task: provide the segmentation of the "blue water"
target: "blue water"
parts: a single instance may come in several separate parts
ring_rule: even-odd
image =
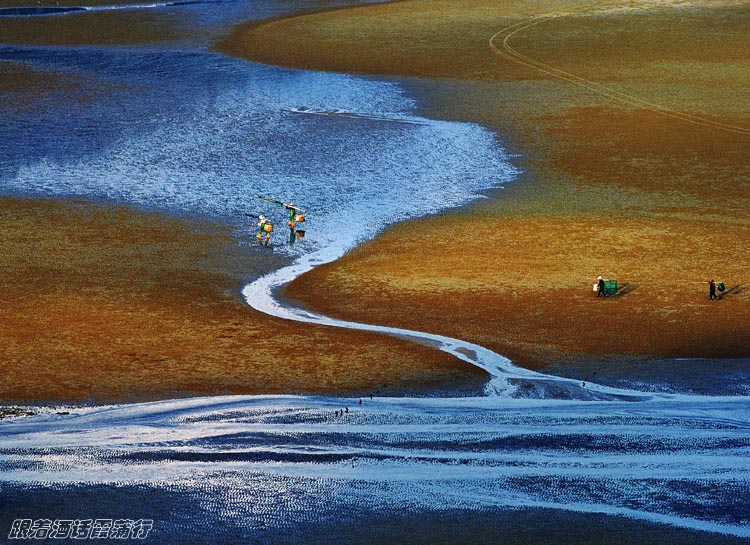
[[[277,251],[299,254],[336,244],[339,253],[394,223],[459,205],[512,178],[514,172],[495,134],[478,125],[425,119],[415,115],[416,99],[405,94],[397,80],[291,70],[233,59],[207,50],[207,44],[241,14],[265,17],[306,4],[229,2],[153,8],[191,11],[195,39],[151,46],[104,48],[0,47],[0,61],[9,61],[63,77],[76,84],[55,92],[40,89],[18,107],[18,96],[0,96],[0,193],[39,196],[80,197],[229,221],[249,232],[247,213],[270,215],[278,226],[285,226],[286,210],[255,198],[260,193],[301,206],[307,211],[306,237],[293,247],[284,247],[278,237]]]
[[[152,543],[216,544],[345,543],[540,543],[536,533],[557,535],[557,543],[623,543],[617,539],[601,541],[606,531],[579,534],[574,522],[609,519],[609,531],[628,526],[625,517],[640,523],[622,535],[628,544],[734,544],[750,540],[750,457],[750,408],[745,397],[647,396],[641,401],[534,400],[490,397],[447,399],[354,399],[283,396],[213,397],[107,407],[71,408],[66,415],[45,414],[0,423],[0,505],[10,505],[10,512],[0,510],[0,531],[8,531],[14,518],[142,518],[155,520]],[[528,532],[522,539],[507,541],[502,527],[479,539],[472,519],[485,513],[488,523],[505,512],[516,520],[519,510],[538,510],[528,521],[511,523],[511,530]],[[429,528],[451,512],[452,538]],[[577,515],[555,525],[551,510]],[[644,538],[639,532],[663,525],[663,533]],[[391,538],[372,539],[387,527]],[[418,541],[407,536],[428,534]]]
[[[0,423],[0,535],[6,535],[15,519],[151,518],[156,526],[150,543],[368,543],[377,531],[381,542],[408,543],[411,530],[426,533],[425,543],[469,543],[480,527],[473,520],[491,521],[497,512],[541,511],[534,523],[548,533],[550,510],[577,514],[584,523],[606,518],[619,527],[623,516],[639,522],[631,542],[640,542],[638,528],[668,525],[660,543],[728,543],[749,538],[748,491],[750,428],[747,399],[620,391],[517,369],[503,357],[459,340],[401,331],[402,336],[437,346],[484,367],[493,377],[494,396],[458,399],[353,399],[306,397],[215,397],[107,407],[69,408],[66,415],[36,408],[37,416]],[[230,222],[250,241],[255,235],[244,213],[271,214],[284,232],[285,209],[257,199],[258,192],[298,204],[307,210],[306,237],[292,246],[277,232],[271,250],[297,258],[294,263],[244,288],[248,303],[278,316],[342,327],[359,327],[288,308],[271,297],[274,288],[320,262],[330,260],[393,223],[460,205],[513,178],[515,173],[496,135],[478,125],[433,120],[418,116],[419,98],[405,92],[400,80],[287,70],[231,59],[208,50],[208,44],[238,19],[267,17],[318,4],[311,2],[254,2],[240,1],[149,7],[193,29],[177,41],[131,47],[0,47],[0,70],[6,62],[59,76],[60,86],[43,83],[30,92],[0,91],[0,193],[50,197],[78,197]],[[563,517],[561,540],[573,529]],[[500,528],[488,542],[505,542]],[[440,529],[449,528],[457,537],[447,539]],[[43,17],[82,17],[84,13]],[[533,532],[523,542],[536,542]]]

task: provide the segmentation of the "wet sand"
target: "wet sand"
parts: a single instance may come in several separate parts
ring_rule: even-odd
[[[378,335],[299,325],[257,314],[242,301],[239,292],[247,280],[282,264],[267,247],[240,246],[230,227],[135,210],[87,203],[1,198],[0,203],[0,292],[3,298],[0,307],[0,401],[5,402],[102,402],[147,400],[196,395],[280,393],[324,393],[364,395],[370,392],[432,394],[447,385],[459,384],[458,393],[479,392],[487,375],[432,349]]]
[[[496,130],[522,172],[518,180],[469,208],[397,226],[333,264],[312,271],[290,285],[285,294],[314,309],[343,318],[413,328],[460,337],[488,346],[530,368],[595,368],[605,362],[624,362],[655,358],[729,358],[750,354],[750,294],[746,257],[750,251],[750,154],[750,107],[742,94],[750,82],[750,8],[729,2],[688,2],[677,7],[653,2],[634,4],[641,9],[594,9],[591,2],[529,4],[442,0],[426,2],[403,2],[328,12],[239,27],[220,47],[230,53],[256,60],[306,68],[441,79],[407,79],[404,85],[420,99],[427,116],[480,122]],[[491,50],[488,40],[498,31],[537,15],[562,9],[566,15],[538,21],[509,38],[512,49],[546,65],[540,70],[511,60]],[[599,275],[619,281],[620,293],[606,300],[596,299],[591,287]],[[720,301],[708,301],[708,279],[723,281],[729,288]],[[550,68],[585,78],[586,84],[575,85]],[[501,52],[504,33],[495,44]]]
[[[179,14],[167,14],[160,8],[134,10],[116,10],[96,12],[87,12],[25,17],[0,17],[2,32],[0,40],[3,44],[43,46],[50,45],[79,46],[105,45],[110,46],[166,42],[186,38],[191,35],[188,25],[181,21]],[[2,3],[1,8],[26,7],[57,7],[74,6],[78,7],[145,4],[139,0],[119,0],[115,2],[107,0],[71,0],[49,1],[7,0]]]
[[[160,8],[133,10],[117,10],[22,17],[0,16],[0,44],[11,46],[129,46],[145,44],[155,44],[189,38],[192,34],[188,26],[178,15],[167,13]],[[36,100],[70,100],[86,102],[93,96],[112,93],[113,89],[101,82],[96,87],[86,83],[81,76],[62,69],[53,71],[44,70],[29,64],[0,60],[0,90],[11,93],[14,99],[13,106],[20,109],[33,108]],[[117,2],[106,0],[5,0],[0,8],[29,7],[57,7],[76,6],[80,7],[143,4],[140,0],[121,0]]]
[[[253,59],[320,68],[447,78],[433,81],[407,80],[431,116],[482,122],[497,130],[523,172],[519,180],[472,207],[396,227],[337,263],[313,271],[290,286],[286,294],[316,309],[339,316],[454,335],[489,346],[529,367],[563,367],[649,357],[740,357],[748,354],[750,300],[744,258],[750,248],[747,136],[630,107],[497,56],[487,46],[491,34],[540,10],[537,6],[511,2],[501,8],[486,2],[427,2],[406,2],[322,13],[238,29],[223,46]],[[325,392],[450,387],[471,391],[485,376],[436,351],[386,338],[289,324],[256,315],[238,298],[243,273],[277,264],[250,254],[235,255],[237,242],[223,230],[142,213],[83,204],[5,200],[3,204],[4,289],[1,399],[8,401],[75,400],[134,400],[209,393]],[[748,104],[738,99],[750,75],[737,67],[747,65],[748,11],[716,2],[713,8],[676,12],[663,9],[556,18],[514,36],[513,46],[529,55],[727,125],[750,126]],[[605,302],[594,298],[590,287],[598,273],[620,281],[623,291]],[[712,276],[731,288],[720,302],[708,303],[706,282]],[[11,84],[24,89],[38,76],[11,65]],[[709,37],[698,31],[710,22],[716,32]],[[63,216],[68,234],[57,230]]]
[[[268,251],[240,246],[230,227],[90,203],[0,198],[1,243],[5,255],[0,280],[3,295],[0,356],[0,402],[109,402],[146,400],[195,395],[280,393],[393,394],[478,393],[487,378],[485,373],[432,349],[377,335],[292,324],[262,316],[248,308],[239,294],[245,282],[282,264]],[[130,45],[186,38],[178,15],[154,9],[2,19],[3,43],[26,45]],[[22,63],[0,62],[0,89],[10,94],[17,109],[33,107],[33,100],[84,101],[111,90],[101,83],[93,87],[77,76],[62,72],[47,72]],[[63,0],[59,5],[110,5],[109,0]],[[24,0],[9,0],[3,7],[31,5]],[[55,5],[59,2],[39,2],[36,6]]]

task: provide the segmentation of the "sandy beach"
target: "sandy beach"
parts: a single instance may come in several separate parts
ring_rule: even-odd
[[[184,38],[189,32],[178,18],[165,17],[157,10],[129,10],[125,9],[96,12],[69,13],[62,16],[55,15],[40,17],[4,17],[2,21],[3,31],[2,44],[46,46],[51,45],[78,46],[85,45],[106,45],[110,46],[155,43]],[[68,6],[85,7],[109,6],[114,4],[106,0],[66,0],[51,2],[27,2],[23,0],[10,0],[2,4],[1,8],[27,7],[32,3],[36,7],[64,7]],[[136,0],[126,0],[116,4],[144,4]]]
[[[724,2],[688,2],[675,5],[644,1],[620,8],[589,2],[532,4],[446,1],[402,2],[327,12],[241,27],[221,45],[225,51],[251,59],[311,69],[438,78],[427,83],[422,79],[406,80],[430,116],[479,122],[494,129],[522,172],[517,180],[470,207],[395,227],[337,262],[310,272],[290,285],[286,295],[316,310],[349,319],[414,328],[464,338],[492,348],[526,367],[579,367],[656,358],[735,358],[750,354],[750,296],[745,257],[750,249],[750,226],[745,215],[750,203],[750,157],[746,152],[750,134],[750,109],[742,94],[749,82],[747,40],[750,16],[747,6]],[[618,280],[621,291],[606,300],[597,299],[591,288],[598,275]],[[708,301],[708,280],[714,278],[728,287],[720,301]],[[556,16],[532,19],[548,12]]]
[[[236,232],[232,226],[90,202],[5,198],[0,200],[3,294],[0,359],[0,399],[4,403],[86,402],[93,403],[152,400],[194,395],[282,393],[371,394],[479,393],[488,375],[436,350],[385,336],[320,327],[305,327],[264,316],[248,308],[240,293],[246,282],[283,264],[283,260],[256,247],[240,246],[253,236]],[[59,16],[3,18],[3,43],[38,46],[134,45],[181,39],[188,34],[177,17],[155,10],[115,10]],[[105,80],[91,81],[69,70],[47,71],[32,63],[0,61],[0,86],[19,112],[53,101],[63,107],[89,104],[127,91]],[[106,0],[71,1],[38,3],[42,6],[107,6]],[[11,0],[2,7],[27,6],[23,0]]]
[[[750,109],[747,105],[750,10],[730,2],[631,3],[407,0],[240,25],[216,47],[239,57],[281,65],[386,76],[378,79],[293,71],[226,58],[205,48],[247,9],[256,19],[324,3],[185,3],[159,14],[161,7],[12,20],[0,68],[5,145],[0,151],[5,197],[0,198],[0,403],[54,405],[0,409],[4,439],[0,454],[0,527],[24,539],[22,521],[72,521],[80,532],[88,519],[151,525],[153,543],[596,543],[731,544],[748,540],[748,354],[750,293],[747,289]],[[338,317],[446,334],[478,343],[549,375],[537,376],[477,347],[456,342],[455,353],[488,366],[498,395],[481,395],[489,375],[434,348],[376,334],[279,320],[249,308],[242,287],[300,257],[306,267],[332,260],[396,219],[451,208],[448,212],[397,224],[336,262],[317,267],[291,284],[270,312],[293,302]],[[302,194],[315,215],[301,241],[277,228],[270,248],[257,245],[248,212],[276,214],[255,202],[259,187],[293,193],[297,179],[313,186]],[[620,281],[617,296],[598,300],[590,288],[598,275]],[[488,184],[487,170],[500,186],[469,206],[456,207]],[[719,301],[707,301],[709,277],[728,286]],[[247,298],[261,302],[270,291],[252,284]],[[503,147],[520,174],[511,183]],[[321,396],[228,396],[271,393]],[[418,208],[431,197],[443,206]]]
[[[325,70],[417,76],[404,82],[430,117],[474,121],[494,129],[521,173],[517,180],[470,207],[394,227],[336,263],[318,268],[290,285],[286,295],[314,309],[346,318],[441,333],[481,343],[531,368],[576,366],[652,358],[726,358],[748,356],[750,292],[744,289],[750,230],[746,217],[750,163],[746,152],[750,114],[741,90],[748,84],[746,31],[750,23],[746,7],[720,2],[693,2],[674,7],[648,2],[617,10],[590,3],[530,5],[513,1],[500,7],[488,2],[404,2],[322,12],[239,27],[219,45],[223,51],[265,62]],[[308,335],[297,326],[262,318],[246,308],[238,295],[243,271],[277,265],[254,257],[234,258],[232,271],[217,253],[228,256],[226,233],[220,236],[211,267],[189,260],[171,246],[173,279],[166,281],[175,300],[154,296],[154,257],[122,240],[136,241],[124,231],[111,234],[118,250],[101,252],[99,272],[76,263],[81,245],[92,242],[71,225],[65,253],[52,262],[37,245],[5,242],[16,259],[5,262],[9,300],[20,296],[33,310],[5,323],[9,339],[49,330],[48,342],[7,343],[5,359],[10,378],[3,396],[6,400],[95,399],[153,398],[182,393],[354,391],[398,384],[407,388],[455,384],[474,385],[484,376],[465,365],[425,348],[375,336],[352,353],[346,342],[357,343],[365,335],[325,330]],[[64,320],[74,307],[83,321],[109,331],[123,316],[111,301],[132,302],[125,323],[153,329],[149,314],[170,314],[168,336],[176,351],[162,348],[162,333],[122,332],[136,348],[115,350],[107,338],[85,335]],[[87,271],[100,299],[83,298],[74,284],[60,283],[59,298],[50,305],[42,283],[24,283],[21,263],[70,271],[74,278]],[[86,97],[79,81],[4,62],[2,85],[23,95],[41,77],[70,96]],[[23,225],[23,216],[6,215],[8,230],[43,229],[45,238],[54,231],[49,218],[61,215],[53,201],[8,201],[7,211],[29,206],[45,221]],[[76,205],[75,221],[109,227],[146,221],[139,213]],[[30,35],[58,44],[57,18],[15,19],[20,42]],[[48,377],[81,361],[80,377],[56,385],[22,374],[29,361]],[[619,280],[621,292],[605,301],[595,298],[590,287],[599,275]],[[227,377],[222,369],[248,360],[268,362],[258,377]],[[111,278],[125,260],[151,275],[148,282],[131,273],[128,289]],[[180,370],[165,381],[163,372],[132,364],[142,358],[173,362]],[[124,366],[141,378],[107,386],[100,377]],[[708,302],[707,280],[714,277],[729,288],[720,302]],[[536,68],[508,58],[502,42],[511,30],[508,45],[537,63]],[[108,25],[78,25],[75,14],[65,19],[67,27],[106,33]],[[551,67],[586,78],[583,87],[560,78]],[[203,339],[191,346],[180,341],[185,321],[195,326],[187,337]],[[273,362],[289,362],[288,346],[306,362],[291,368]],[[317,360],[331,363],[323,378],[309,370]],[[227,328],[243,339],[236,345],[222,339]],[[211,278],[211,289],[192,275],[196,269]],[[622,97],[651,101],[656,107],[646,109]],[[42,32],[30,34],[24,25],[47,25]],[[206,305],[218,310],[212,321],[202,312]],[[147,41],[154,36],[132,32],[130,38]],[[564,8],[556,18],[531,19]],[[617,100],[602,93],[602,86],[617,92]],[[114,224],[101,218],[109,213],[121,219]],[[340,338],[346,348],[327,350]],[[180,226],[185,245],[193,238]],[[100,14],[111,22],[122,14]],[[79,35],[70,43],[89,43]],[[708,24],[716,33],[701,32]]]
[[[238,246],[236,235],[226,226],[129,209],[82,202],[0,199],[1,288],[3,295],[0,326],[1,399],[7,402],[99,402],[148,400],[197,395],[279,393],[331,393],[348,394],[430,392],[455,384],[465,391],[479,391],[486,374],[431,349],[385,336],[320,327],[303,327],[253,312],[238,295],[246,280],[280,265],[280,260],[260,247]]]

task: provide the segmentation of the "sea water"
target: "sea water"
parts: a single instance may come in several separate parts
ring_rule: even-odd
[[[457,339],[393,330],[388,332],[424,341],[484,367],[494,379],[488,396],[478,398],[356,399],[287,396],[216,397],[103,407],[39,410],[36,416],[0,423],[0,536],[17,520],[76,519],[153,520],[151,543],[276,543],[406,542],[416,534],[429,543],[472,541],[484,523],[493,527],[492,542],[503,536],[498,517],[536,509],[538,521],[554,520],[553,512],[575,513],[591,524],[595,515],[639,520],[638,532],[653,525],[682,528],[684,543],[749,537],[750,416],[747,399],[622,390],[519,370],[500,355]],[[389,225],[465,203],[515,176],[497,135],[478,125],[429,119],[415,114],[417,97],[407,96],[398,80],[289,70],[231,59],[208,50],[207,45],[237,19],[278,15],[306,4],[245,1],[153,6],[175,16],[181,14],[196,27],[193,39],[131,47],[0,47],[0,60],[58,75],[67,84],[20,96],[7,89],[0,98],[0,191],[5,194],[51,197],[76,197],[229,221],[251,241],[254,233],[244,213],[267,214],[283,225],[285,209],[257,198],[258,193],[296,203],[307,211],[306,237],[292,246],[276,240],[271,251],[287,254],[294,264],[246,287],[247,302],[282,317],[344,327],[361,327],[286,307],[273,297],[275,288],[320,262],[329,261]]]
[[[190,44],[106,48],[74,47],[70,48],[0,46],[0,60],[16,63],[75,82],[75,88],[53,92],[42,89],[32,96],[0,98],[0,191],[7,194],[84,198],[225,220],[241,228],[252,222],[244,214],[263,214],[285,227],[287,210],[258,198],[259,194],[298,205],[306,211],[305,242],[277,251],[298,255],[336,245],[336,255],[378,232],[387,225],[457,206],[512,178],[515,173],[496,135],[479,125],[425,119],[414,114],[415,103],[394,80],[284,69],[233,59],[207,50],[201,34]],[[173,6],[172,9],[199,10],[195,25],[210,18],[208,29],[221,29],[223,4]]]

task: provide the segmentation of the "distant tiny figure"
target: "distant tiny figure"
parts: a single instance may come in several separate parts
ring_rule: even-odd
[[[602,276],[598,276],[597,280],[598,290],[597,294],[597,298],[601,296],[601,297],[605,298],[607,297],[604,280]]]
[[[362,405],[362,400],[360,397],[359,401],[359,405]]]
[[[349,411],[348,407],[345,407],[345,412],[348,413]]]
[[[714,279],[709,280],[709,299],[712,300],[718,300],[718,298],[716,292],[716,284]]]

